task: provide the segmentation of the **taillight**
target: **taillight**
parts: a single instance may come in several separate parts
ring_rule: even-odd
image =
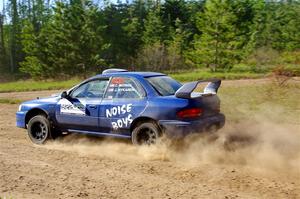
[[[198,117],[202,114],[203,110],[199,108],[188,108],[190,109],[185,109],[178,112],[177,111],[177,116],[180,118],[191,118]]]

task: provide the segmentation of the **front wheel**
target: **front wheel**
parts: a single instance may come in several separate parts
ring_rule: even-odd
[[[27,127],[29,137],[33,143],[38,144],[42,144],[46,141],[49,136],[50,138],[50,124],[46,117],[42,115],[37,115],[30,119],[30,120],[28,123],[28,129]]]
[[[157,124],[156,124],[153,122],[147,122],[139,124],[133,131],[132,134],[132,143],[136,145],[152,145],[156,143],[161,133],[160,129]]]

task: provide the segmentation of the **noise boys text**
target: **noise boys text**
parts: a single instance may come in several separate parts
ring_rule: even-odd
[[[132,114],[130,114],[130,113],[132,109],[132,104],[123,104],[125,105],[115,106],[109,109],[106,109],[106,117],[109,118],[116,116],[120,116],[120,118],[116,120],[118,121],[111,122],[113,130],[114,129],[116,129],[121,128],[125,126],[126,127],[130,124],[131,124],[133,120],[132,118]],[[122,116],[124,117],[121,117]]]

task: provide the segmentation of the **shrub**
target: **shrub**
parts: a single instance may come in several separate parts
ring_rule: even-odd
[[[261,67],[267,65],[277,64],[278,62],[279,52],[271,48],[266,47],[262,47],[260,48],[255,50],[245,61],[246,64],[258,67]]]
[[[283,52],[280,57],[281,64],[282,63],[293,64],[297,64],[300,65],[300,50],[296,51],[290,52]]]
[[[135,61],[135,66],[140,70],[164,71],[173,71],[177,69],[182,69],[187,68],[188,64],[185,63],[184,60],[183,56],[177,51],[176,46],[171,46],[173,45],[168,46],[158,43],[154,43],[156,44],[150,45],[148,46],[141,50],[141,51],[138,55],[136,60]]]

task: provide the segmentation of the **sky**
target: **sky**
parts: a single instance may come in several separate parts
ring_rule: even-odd
[[[2,14],[3,4],[4,0],[0,0],[0,8]]]

